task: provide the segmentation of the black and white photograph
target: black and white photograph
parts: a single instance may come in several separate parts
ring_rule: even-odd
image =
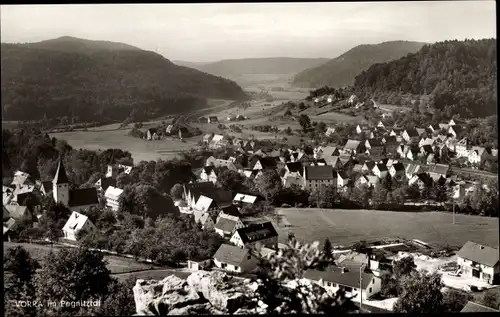
[[[259,2],[217,3],[0,4],[2,138],[4,315],[9,317],[317,314],[466,313],[500,313],[500,262],[498,153],[496,4],[493,0],[462,1]]]

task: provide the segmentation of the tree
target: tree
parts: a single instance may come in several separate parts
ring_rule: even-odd
[[[460,312],[464,307],[468,301],[472,299],[472,295],[452,289],[447,289],[443,295],[443,304],[445,312]]]
[[[329,239],[327,237],[325,240],[323,251],[324,254],[327,259],[331,259],[333,255],[332,252],[333,250],[332,245]]]
[[[184,189],[182,185],[177,183],[177,184],[174,185],[170,191],[170,195],[171,195],[173,199],[178,199],[178,200],[182,199],[184,193]]]
[[[443,285],[440,274],[436,273],[429,274],[425,272],[414,271],[402,281],[402,291],[400,296],[394,306],[394,312],[401,313],[422,313],[427,314],[441,312],[444,310],[443,301],[443,295],[441,291]]]
[[[241,174],[236,171],[232,170],[226,168],[226,169],[222,170],[217,179],[217,183],[225,190],[229,190],[238,192],[239,191],[245,191],[248,189],[244,187],[244,183],[245,177]]]
[[[134,178],[130,175],[125,173],[121,173],[117,176],[116,180],[116,184],[118,188],[125,188],[126,186],[131,185],[134,183]]]
[[[130,316],[135,314],[136,310],[133,289],[137,281],[132,277],[130,277],[123,282],[118,282],[117,280],[113,279],[108,287],[108,292],[97,313],[102,316]]]
[[[413,257],[409,256],[401,259],[395,262],[393,266],[393,272],[396,279],[399,280],[410,275],[411,273],[415,271],[416,267]]]
[[[273,200],[277,197],[282,188],[282,183],[281,179],[275,170],[265,170],[262,174],[255,182],[255,184],[261,194],[265,199],[271,202],[275,201]]]
[[[304,115],[306,114],[301,114],[298,120],[301,127],[304,132],[308,132],[307,131],[311,126],[311,121],[309,117],[310,116]]]
[[[479,299],[478,303],[491,308],[498,309],[499,306],[500,308],[500,295],[498,291],[494,291],[497,289],[492,289],[491,291],[487,291],[482,294],[483,295],[479,297]]]
[[[373,190],[372,200],[372,204],[375,209],[379,208],[387,203],[388,190],[382,186],[380,185],[376,186]]]
[[[82,248],[76,249],[61,249],[56,252],[51,252],[44,258],[44,265],[39,273],[35,276],[35,284],[37,292],[37,299],[43,301],[63,301],[73,302],[78,301],[101,300],[107,294],[108,288],[111,282],[110,272],[106,265],[102,253]],[[79,311],[78,307],[69,307],[58,305],[55,307],[44,307],[45,313],[54,314],[52,313],[61,314],[76,313]]]

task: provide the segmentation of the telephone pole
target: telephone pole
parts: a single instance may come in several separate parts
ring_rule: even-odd
[[[362,271],[363,265],[361,265],[360,268],[360,286],[359,284],[360,290],[359,294],[360,296],[360,313],[362,313]]]
[[[453,200],[453,224],[455,224],[455,203]]]

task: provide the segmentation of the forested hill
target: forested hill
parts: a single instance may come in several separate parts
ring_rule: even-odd
[[[295,75],[292,85],[308,88],[315,88],[325,86],[336,88],[352,85],[355,77],[362,71],[367,69],[372,65],[376,63],[388,62],[388,61],[399,58],[409,53],[415,53],[426,43],[406,41],[390,41],[372,45],[360,45],[355,47],[341,55],[325,63],[303,71]]]
[[[142,119],[204,107],[206,103],[206,98],[215,98],[241,100],[246,98],[245,93],[235,82],[174,64],[160,55],[150,51],[146,51],[121,43],[93,41],[64,37],[59,39],[29,44],[1,44],[1,74],[2,120],[38,120],[45,118],[67,117],[75,121],[123,120],[135,109],[134,113]]]
[[[397,94],[430,95],[429,106],[438,109],[451,108],[451,112],[467,117],[482,117],[496,114],[497,92],[497,62],[496,39],[481,39],[483,40],[447,41],[425,46],[415,54],[411,54],[394,61],[374,65],[355,78],[355,90],[361,93],[368,94],[376,99],[383,94]]]
[[[324,63],[329,60],[325,58],[303,58],[281,57],[274,57],[272,58],[256,58],[234,59],[229,59],[207,64],[200,65],[195,68],[208,73],[220,76],[237,76],[247,74],[284,74],[289,75],[294,74],[308,68],[316,66]]]

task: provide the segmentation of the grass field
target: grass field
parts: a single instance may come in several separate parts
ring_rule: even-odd
[[[111,148],[117,148],[131,152],[135,165],[144,160],[171,159],[175,157],[178,152],[188,150],[194,147],[197,147],[196,142],[202,139],[202,136],[195,137],[188,140],[184,143],[177,139],[167,138],[162,140],[152,141],[146,141],[142,139],[132,137],[127,135],[130,130],[117,130],[113,131],[102,131],[98,132],[94,131],[76,131],[53,134],[49,136],[59,139],[66,140],[74,149],[105,150]]]
[[[286,242],[288,233],[293,232],[298,239],[310,242],[318,240],[321,244],[328,237],[333,244],[347,245],[364,240],[371,240],[391,237],[395,238],[418,239],[430,244],[441,244],[446,243],[450,245],[460,247],[469,240],[494,247],[498,245],[499,222],[497,218],[462,215],[456,215],[456,224],[452,224],[452,217],[451,213],[435,212],[403,212],[360,210],[340,210],[305,208],[281,208],[277,211],[292,225],[288,227],[280,226],[278,229],[280,242]]]
[[[185,279],[191,274],[191,272],[176,270],[166,269],[168,270],[152,270],[139,272],[116,274],[113,276],[119,279],[117,280],[123,281],[131,277],[136,280],[138,279],[151,280],[149,279],[157,280],[161,280],[171,275],[174,275],[180,278]]]
[[[115,274],[131,272],[142,270],[150,270],[159,267],[156,267],[150,264],[138,262],[133,259],[122,257],[110,255],[105,255],[104,258],[108,262],[107,266],[111,273]],[[4,255],[7,249],[16,247],[17,246],[21,246],[27,250],[33,258],[41,262],[42,262],[46,255],[52,250],[56,252],[62,248],[61,246],[54,246],[52,249],[50,245],[42,245],[36,244],[22,243],[4,242]]]

